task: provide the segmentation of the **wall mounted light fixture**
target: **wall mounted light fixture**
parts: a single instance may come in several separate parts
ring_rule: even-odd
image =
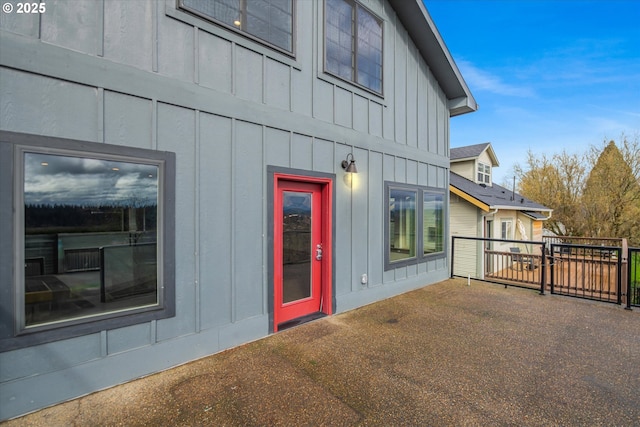
[[[348,173],[358,173],[352,153],[348,153],[346,159],[341,162],[341,165],[344,170]],[[351,160],[349,160],[349,157],[351,157]]]

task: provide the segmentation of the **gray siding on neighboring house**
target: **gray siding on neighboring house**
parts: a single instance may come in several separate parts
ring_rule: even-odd
[[[295,59],[176,9],[174,0],[100,1],[47,1],[44,15],[1,14],[0,21],[0,130],[174,152],[176,159],[175,265],[176,313],[174,317],[0,353],[0,420],[202,357],[268,334],[267,165],[335,174],[335,296],[337,313],[449,277],[448,261],[441,259],[384,271],[384,180],[448,189],[449,117],[446,97],[391,7],[382,0],[364,2],[384,21],[384,98],[322,73],[322,2],[300,1],[296,3]],[[354,189],[343,184],[340,162],[352,151],[359,171]],[[362,273],[368,273],[368,285],[359,284]]]

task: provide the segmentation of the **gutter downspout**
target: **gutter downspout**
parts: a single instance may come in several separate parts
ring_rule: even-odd
[[[495,215],[499,210],[499,208],[496,208],[492,211],[490,211],[486,213],[482,214],[483,217]]]

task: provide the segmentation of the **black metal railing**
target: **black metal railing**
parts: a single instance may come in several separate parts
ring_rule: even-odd
[[[577,244],[550,244],[550,264],[549,287],[551,293],[560,294],[622,304],[622,248],[614,246],[597,246]]]
[[[552,244],[573,244],[589,246],[621,246],[624,239],[620,238],[594,237],[563,236],[542,236],[542,240],[547,243],[548,246]]]
[[[566,243],[558,243],[568,239],[537,241],[506,240],[463,236],[452,236],[451,247],[451,277],[459,277],[534,289],[538,289],[542,295],[547,289],[551,293],[621,304],[625,303],[626,308],[640,307],[640,248],[627,248],[626,239],[591,239],[571,238],[582,244]],[[621,246],[605,245],[614,243],[622,241]]]
[[[507,285],[538,289],[542,295],[545,291],[546,273],[546,243],[537,241],[509,240],[461,236],[452,236],[451,255],[451,277],[462,277]]]
[[[628,248],[627,267],[627,307],[629,310],[633,306],[640,307],[640,247]]]

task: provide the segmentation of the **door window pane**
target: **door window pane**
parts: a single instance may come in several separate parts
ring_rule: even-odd
[[[283,304],[311,297],[312,271],[311,259],[312,249],[312,197],[311,193],[283,191],[283,234],[282,238],[283,246],[283,276],[282,280]]]
[[[134,163],[112,160],[26,152],[24,156],[24,318],[26,327],[158,304],[157,243],[159,169],[158,165]]]
[[[389,254],[390,262],[416,257],[416,198],[417,192],[413,191],[391,188],[389,191],[389,243],[390,241]]]

